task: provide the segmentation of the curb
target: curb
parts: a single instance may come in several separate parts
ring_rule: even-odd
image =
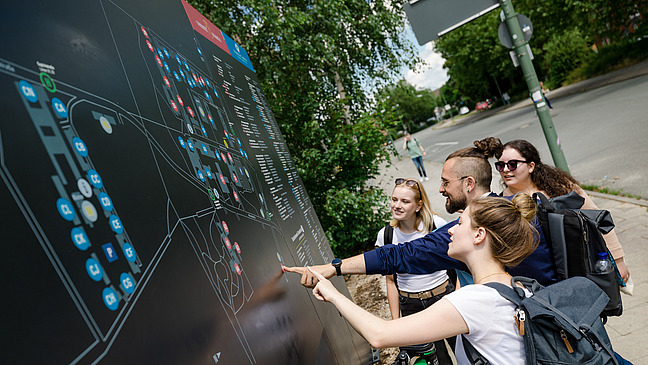
[[[588,195],[606,199],[613,200],[625,203],[637,205],[645,207],[648,207],[648,200],[630,198],[621,196],[586,190]]]

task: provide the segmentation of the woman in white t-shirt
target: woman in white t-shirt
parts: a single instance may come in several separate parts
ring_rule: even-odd
[[[423,186],[417,180],[411,179],[397,178],[392,194],[390,207],[392,215],[392,219],[387,227],[382,228],[378,233],[375,245],[379,247],[385,244],[401,244],[425,236],[431,231],[448,223],[431,209],[430,202]],[[410,274],[386,275],[386,282],[387,294],[392,320],[419,312],[439,301],[442,297],[454,290],[454,286],[449,279],[446,269],[429,274]],[[440,365],[452,365],[452,360],[443,339],[435,342],[437,356]],[[386,236],[388,240],[391,235],[391,242],[384,242]],[[385,234],[386,230],[391,230],[391,234]],[[455,341],[450,341],[452,347]]]
[[[381,319],[359,307],[335,289],[329,281],[315,271],[310,271],[320,280],[312,293],[317,299],[333,303],[340,312],[371,345],[378,348],[409,345],[434,341],[452,336],[463,335],[492,364],[525,364],[524,342],[514,322],[514,305],[499,295],[497,290],[481,284],[496,282],[511,286],[511,277],[504,268],[515,266],[531,253],[536,247],[534,228],[529,224],[536,211],[535,202],[528,194],[517,194],[511,202],[503,198],[485,197],[474,200],[462,214],[457,224],[449,230],[451,238],[447,255],[466,263],[477,284],[463,287],[449,294],[430,307],[420,312],[391,321]],[[458,365],[469,364],[459,339],[455,349]]]

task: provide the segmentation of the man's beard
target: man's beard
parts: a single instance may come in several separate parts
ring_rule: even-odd
[[[466,196],[462,194],[462,195],[455,198],[452,198],[450,195],[446,196],[446,201],[445,208],[446,206],[446,211],[450,214],[454,213],[460,210],[465,210],[467,205],[467,201]]]

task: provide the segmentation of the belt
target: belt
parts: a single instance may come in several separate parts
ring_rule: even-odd
[[[449,280],[446,281],[433,289],[417,293],[410,293],[403,291],[399,290],[400,295],[405,297],[417,299],[427,299],[444,293],[449,283]]]

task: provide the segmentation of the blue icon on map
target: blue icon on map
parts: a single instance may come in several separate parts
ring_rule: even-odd
[[[207,91],[204,91],[204,93],[205,97],[209,100],[211,100],[211,98]]]
[[[124,243],[122,247],[122,249],[127,261],[135,263],[136,259],[136,253],[133,247],[130,243]]]
[[[84,142],[78,137],[74,137],[72,140],[73,147],[77,152],[80,156],[85,157],[89,156],[88,155],[88,151],[86,146]]]
[[[202,57],[203,54],[201,49],[199,48],[201,47],[197,47],[198,54],[199,53]]]
[[[163,48],[163,51],[166,57],[169,58],[170,58],[170,56],[168,50],[165,48]]]
[[[176,57],[175,56],[177,62],[178,62],[181,66],[182,62],[179,56],[177,54]]]
[[[201,124],[201,129],[205,137],[206,136],[207,136],[206,130],[204,126],[202,125]]]
[[[64,220],[70,221],[74,220],[76,214],[73,207],[72,203],[66,199],[62,198],[59,198],[56,203],[58,211]]]
[[[192,142],[191,140],[187,140],[187,143],[189,147],[192,152],[194,151],[194,147]]]
[[[109,309],[113,311],[117,310],[119,306],[119,301],[117,295],[117,294],[112,288],[108,287],[103,290],[102,295],[104,303],[108,309]]]
[[[202,148],[201,148],[204,154],[207,155],[209,154],[209,152],[206,146],[204,145],[206,144],[202,144]]]
[[[219,98],[218,92],[214,89],[215,96],[218,98]]]
[[[71,230],[71,237],[74,244],[79,250],[83,251],[87,250],[90,244],[89,240],[87,235],[83,229],[79,227],[76,227]]]
[[[109,218],[109,223],[111,228],[115,233],[119,234],[123,233],[124,229],[120,220],[116,215],[111,215]]]
[[[157,52],[161,59],[164,59],[164,55],[159,47],[158,49],[157,47]]]
[[[113,205],[111,200],[107,194],[103,192],[100,192],[98,196],[99,201],[102,206],[105,210],[109,212],[113,210]]]
[[[211,88],[211,84],[209,80],[210,79],[206,79],[205,81],[207,85],[208,88]]]
[[[204,176],[201,170],[197,170],[197,175],[200,180],[204,182],[205,180]]]
[[[190,69],[188,64],[185,60],[184,65],[187,71],[190,71]]]
[[[100,189],[103,187],[103,183],[101,177],[95,170],[91,169],[88,172],[88,178],[90,182],[95,188]]]
[[[213,175],[210,169],[208,168],[210,167],[206,167],[206,173],[208,178],[213,179]]]
[[[106,257],[108,262],[113,262],[117,260],[118,258],[117,254],[112,244],[112,243],[109,242],[101,246],[104,253]]]
[[[217,150],[215,150],[215,152],[216,156],[219,161],[222,161],[221,155],[219,154]]]
[[[95,259],[93,258],[89,258],[86,262],[85,264],[86,270],[91,279],[98,282],[102,280],[103,278],[103,271],[102,267],[99,262]]]
[[[183,140],[181,136],[178,136],[178,139],[180,144],[183,149],[186,149],[186,145],[184,140]]]
[[[22,94],[29,102],[34,103],[38,101],[38,97],[33,86],[28,82],[23,80],[19,82],[18,86]]]
[[[55,112],[60,118],[67,118],[68,114],[68,111],[66,107],[61,100],[55,97],[56,98],[52,98],[52,105]]]
[[[169,66],[167,62],[165,61],[163,64],[164,67],[167,73],[170,73],[171,71]]]
[[[180,82],[182,81],[179,75],[176,71],[173,71],[174,76],[177,81]]]
[[[135,283],[133,278],[130,274],[126,273],[122,273],[120,276],[120,280],[121,286],[124,291],[129,294],[132,294],[135,288]]]

